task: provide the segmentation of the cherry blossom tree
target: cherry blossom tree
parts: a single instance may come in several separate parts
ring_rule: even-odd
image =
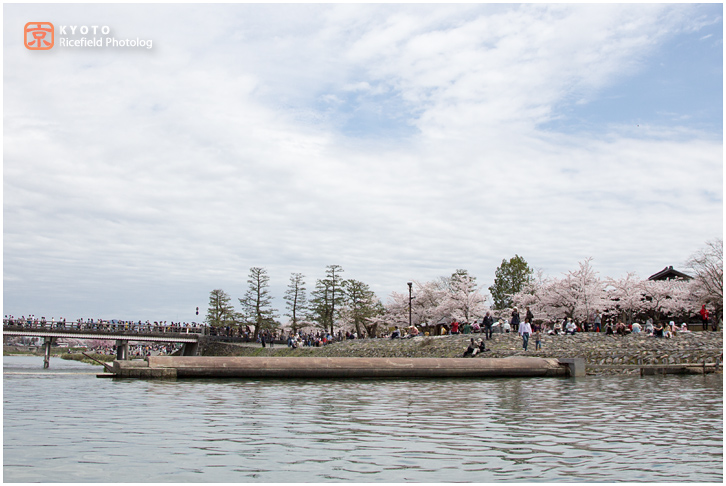
[[[447,291],[445,285],[440,281],[434,281],[422,283],[418,281],[414,281],[414,298],[412,302],[412,310],[414,317],[414,323],[419,324],[435,324],[446,316],[448,309],[442,305],[446,296]]]
[[[474,277],[470,276],[465,270],[458,270],[450,277],[441,277],[433,281],[425,282],[413,281],[413,297],[411,301],[411,313],[412,323],[416,325],[433,325],[444,319],[455,319],[464,322],[470,322],[479,317],[483,316],[487,309],[486,304],[487,294],[482,291],[482,286],[478,286]],[[386,307],[386,316],[388,321],[401,325],[408,325],[409,294],[405,293],[392,292]]]
[[[567,317],[583,321],[593,312],[605,309],[606,299],[603,282],[597,277],[597,273],[590,264],[593,258],[589,258],[579,264],[579,269],[575,271],[569,271],[563,278],[541,279],[530,282],[519,292],[513,296],[513,301],[519,304],[534,307],[535,311],[551,318],[558,318]]]
[[[433,324],[445,317],[446,311],[442,306],[446,294],[446,290],[440,281],[422,282],[413,280],[413,298],[411,304],[411,315],[413,324],[417,325],[424,324]],[[404,293],[392,292],[386,307],[388,321],[401,325],[408,325],[409,313],[408,315],[409,297],[408,293]]]
[[[686,263],[686,266],[692,270],[694,274],[694,280],[691,289],[695,300],[713,306],[716,316],[722,315],[723,311],[723,238],[717,238],[706,243],[706,247],[693,254]]]
[[[573,288],[573,292],[578,304],[575,310],[575,316],[582,321],[587,319],[591,314],[597,310],[602,310],[606,302],[606,298],[604,288],[604,284],[597,276],[597,272],[592,268],[591,263],[592,259],[591,257],[579,263],[579,270],[568,273],[569,280]]]
[[[542,293],[537,291],[548,283],[545,278],[541,269],[536,271],[536,276],[530,279],[523,284],[520,291],[512,295],[512,305],[522,309],[529,307],[536,317],[540,314],[544,314],[544,305],[541,301]],[[509,312],[510,309],[505,309],[505,312]]]
[[[624,277],[617,280],[609,277],[605,280],[606,290],[608,301],[607,307],[616,311],[627,324],[632,323],[636,315],[645,308],[645,298],[646,292],[644,282],[634,273],[630,272]]]
[[[679,279],[672,280],[647,280],[642,283],[644,293],[643,310],[655,319],[661,320],[671,316],[688,313],[694,306],[691,290],[691,282]]]
[[[698,306],[697,281],[675,280],[656,281],[642,280],[634,273],[628,273],[625,277],[618,279],[608,278],[600,280],[591,265],[591,257],[579,263],[579,270],[569,272],[561,278],[543,278],[541,274],[523,286],[522,290],[513,296],[514,304],[522,307],[530,306],[534,313],[553,318],[570,317],[581,321],[588,318],[596,311],[616,311],[625,322],[632,322],[640,314],[647,313],[651,318],[662,319],[685,314]]]
[[[409,295],[393,291],[390,295],[387,304],[385,305],[387,321],[400,325],[407,324],[408,322],[408,317]],[[418,322],[416,318],[413,322]]]
[[[440,313],[445,314],[454,319],[464,322],[470,322],[483,316],[487,309],[486,303],[487,295],[481,291],[483,287],[476,284],[475,278],[467,274],[462,274],[456,273],[451,278],[449,282],[448,289],[440,306]]]

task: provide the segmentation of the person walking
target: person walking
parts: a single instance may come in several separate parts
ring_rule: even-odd
[[[523,348],[526,352],[527,350],[529,337],[532,332],[531,325],[525,319],[525,322],[519,325],[519,333],[523,339]]]

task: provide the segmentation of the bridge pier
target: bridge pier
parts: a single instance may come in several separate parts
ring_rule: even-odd
[[[116,340],[116,347],[117,350],[116,355],[116,359],[120,361],[124,360],[128,360],[129,350],[129,344],[127,340]]]
[[[181,356],[197,356],[198,354],[199,343],[197,342],[193,342],[195,343],[184,343],[182,346]]]
[[[54,339],[53,337],[45,337],[43,346],[44,348],[44,366],[43,364],[44,369],[48,369],[49,368],[50,360],[51,349],[52,343]]]

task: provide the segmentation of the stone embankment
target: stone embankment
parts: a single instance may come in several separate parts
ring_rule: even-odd
[[[723,335],[721,331],[681,333],[670,339],[649,337],[642,334],[633,334],[625,336],[614,336],[601,333],[579,333],[575,335],[544,335],[541,350],[535,350],[535,342],[531,339],[527,351],[522,350],[522,339],[516,334],[496,334],[485,345],[491,350],[477,356],[489,358],[501,358],[513,356],[525,356],[562,359],[580,357],[585,359],[589,373],[638,373],[640,366],[687,364],[699,365],[717,363],[721,364],[723,351]],[[482,334],[421,337],[410,339],[373,339],[349,340],[317,348],[304,348],[292,349],[282,345],[267,348],[214,343],[203,346],[202,353],[207,356],[264,356],[363,357],[461,358],[471,337],[478,339],[483,338]]]

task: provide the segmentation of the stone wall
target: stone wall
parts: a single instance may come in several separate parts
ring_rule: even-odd
[[[536,351],[534,340],[530,339],[528,351],[522,350],[522,338],[516,334],[494,334],[493,339],[485,342],[489,352],[481,353],[479,357],[500,358],[515,356],[527,356],[562,359],[580,357],[585,359],[589,372],[604,367],[645,365],[721,363],[723,350],[723,336],[721,332],[692,332],[679,334],[671,339],[648,337],[641,333],[624,336],[606,335],[602,333],[580,333],[573,335],[544,336],[541,350]],[[369,339],[344,341],[319,348],[301,348],[293,350],[283,345],[263,349],[259,346],[251,345],[242,346],[232,344],[208,342],[200,345],[200,354],[207,356],[252,356],[405,357],[461,357],[471,338],[483,338],[482,334],[423,337],[411,339]]]

